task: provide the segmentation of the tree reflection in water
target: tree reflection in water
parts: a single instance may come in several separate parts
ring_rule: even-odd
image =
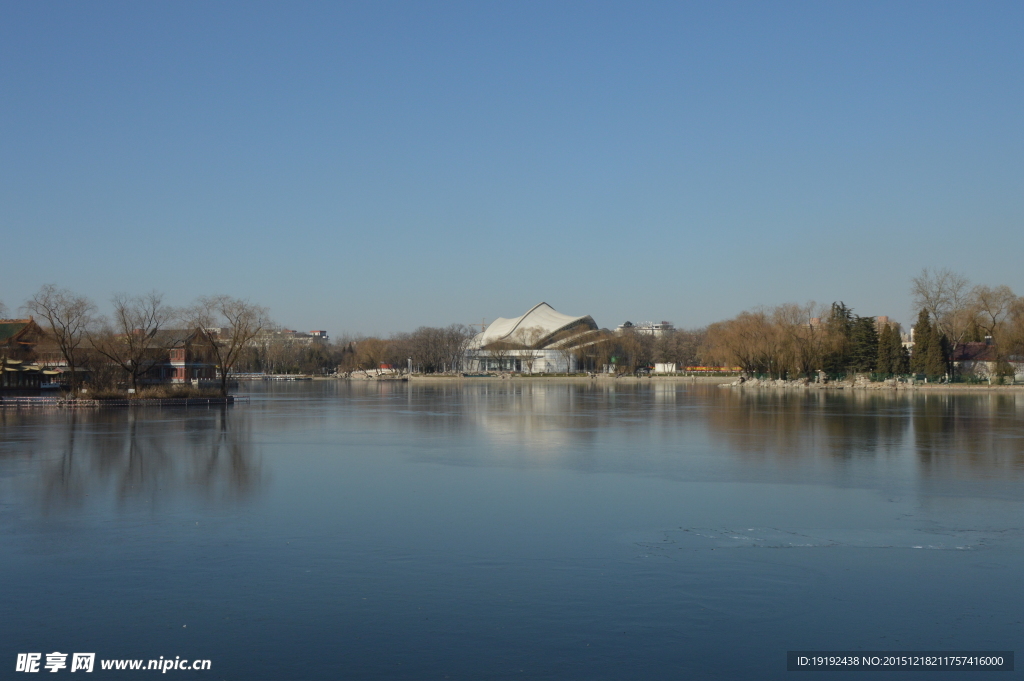
[[[477,445],[447,448],[423,447],[416,457],[456,465],[559,466],[588,470],[657,472],[673,478],[717,478],[724,474],[758,478],[833,478],[837,471],[853,484],[862,476],[941,477],[953,480],[962,474],[1024,477],[1024,393],[947,393],[850,390],[746,390],[678,382],[534,381],[495,381],[475,383],[410,383],[356,384],[340,387],[339,397],[363,401],[363,424],[382,429],[411,429],[422,435]],[[738,473],[736,463],[750,475]]]
[[[266,485],[261,454],[252,444],[252,414],[227,406],[198,410],[117,409],[69,410],[56,413],[8,412],[3,415],[5,433],[21,433],[32,443],[27,453],[22,449],[17,453],[38,466],[39,493],[45,510],[60,511],[109,499],[119,505],[143,503],[162,504],[180,496],[199,497],[212,503],[235,502],[253,496]]]
[[[1019,478],[1024,474],[1024,393],[995,393],[945,392],[819,391],[745,390],[721,389],[721,395],[705,407],[710,433],[734,451],[748,457],[781,462],[810,462],[823,457],[834,460],[863,459],[894,459],[905,456],[923,477],[940,474],[944,477],[997,475]]]

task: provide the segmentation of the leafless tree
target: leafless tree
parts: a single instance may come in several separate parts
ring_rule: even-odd
[[[68,367],[72,394],[76,392],[78,383],[77,370],[82,364],[82,345],[95,311],[95,305],[86,297],[76,295],[67,289],[59,289],[51,284],[46,284],[26,303],[24,308],[45,321]]]
[[[1004,285],[992,287],[978,285],[972,291],[973,307],[979,327],[986,336],[994,336],[1000,325],[1010,314],[1017,297],[1009,287]]]
[[[467,344],[473,335],[465,325],[453,324],[447,327],[420,327],[410,334],[405,335],[405,346],[402,352],[406,352],[425,373],[431,373],[453,370],[462,363]]]
[[[972,302],[970,282],[967,278],[946,268],[934,271],[925,268],[918,276],[913,278],[911,290],[916,308],[927,310],[931,317],[954,346],[961,342],[970,326],[972,319],[970,307]]]
[[[6,318],[8,314],[7,308],[1,300],[0,302],[0,318]]]
[[[444,329],[444,345],[447,365],[450,370],[455,370],[462,365],[465,355],[467,347],[474,335],[473,330],[462,324],[452,324]]]
[[[569,329],[555,336],[549,345],[550,349],[554,349],[565,364],[565,370],[567,374],[571,373],[575,361],[578,367],[583,364],[580,360],[585,352],[580,343],[583,339],[578,330],[573,329]],[[587,336],[587,340],[592,340],[593,332]]]
[[[359,340],[356,344],[356,363],[358,368],[366,372],[372,370],[379,375],[381,366],[384,363],[388,353],[388,342],[382,339],[374,337],[370,337]]]
[[[709,325],[706,350],[710,358],[717,363],[729,366],[739,366],[744,372],[752,374],[767,374],[773,377],[778,377],[786,373],[792,366],[792,350],[786,333],[780,327],[771,311],[758,309],[744,312],[733,319]]]
[[[111,320],[103,319],[100,328],[89,332],[90,344],[98,353],[116,364],[130,377],[131,388],[137,389],[139,379],[163,359],[159,354],[160,335],[174,315],[174,311],[163,303],[163,295],[155,291],[142,296],[115,295],[112,302],[114,312]]]
[[[688,366],[696,366],[702,364],[701,349],[705,342],[707,334],[707,328],[699,328],[697,329],[679,329],[667,332],[657,338],[655,344],[655,360],[661,363],[675,363],[680,371],[684,370]]]
[[[533,374],[533,369],[537,361],[541,356],[535,347],[544,335],[544,331],[539,327],[528,327],[530,328],[519,329],[515,335],[515,343],[521,347],[518,350],[517,355],[529,374]]]
[[[407,357],[411,357],[424,373],[433,373],[442,371],[448,359],[448,353],[445,340],[445,330],[441,328],[424,326],[418,328],[404,338],[407,352]]]
[[[411,334],[405,333],[396,333],[391,336],[386,343],[384,350],[383,362],[391,367],[393,371],[400,375],[406,372],[408,367],[409,359],[414,358],[412,350],[413,346]]]
[[[505,340],[496,340],[487,345],[485,349],[490,357],[495,360],[498,365],[498,370],[503,372],[506,368],[506,361],[511,355],[513,350],[518,348],[515,344]]]
[[[786,304],[776,307],[772,315],[774,322],[780,329],[789,346],[788,359],[790,366],[798,375],[810,377],[818,370],[822,368],[822,360],[829,348],[831,339],[825,325],[812,323],[812,319],[820,319],[825,316],[827,307],[810,302],[804,305]]]
[[[243,352],[262,330],[271,325],[267,309],[240,299],[221,295],[201,298],[183,313],[183,317],[190,329],[195,331],[207,347],[216,363],[220,379],[221,394],[226,396],[228,374]]]
[[[634,330],[626,330],[616,337],[616,346],[615,355],[617,359],[616,366],[617,371],[633,372],[652,363],[654,357],[656,340],[654,336],[648,333],[641,333]]]
[[[996,327],[994,338],[999,358],[1003,363],[1010,362],[1024,362],[1024,297],[1019,297],[1011,304],[1004,320]]]

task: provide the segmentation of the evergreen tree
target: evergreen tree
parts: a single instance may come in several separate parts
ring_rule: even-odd
[[[963,342],[983,342],[985,339],[983,331],[977,322],[977,319],[972,319],[964,336]]]
[[[924,361],[924,372],[930,380],[935,380],[941,377],[947,373],[947,354],[948,342],[944,335],[940,333],[937,327],[931,327],[931,332]]]
[[[858,372],[872,372],[876,370],[878,355],[879,338],[876,328],[875,318],[871,317],[862,317],[858,315],[853,319],[850,337],[850,350],[849,365],[852,370]]]
[[[891,373],[895,375],[904,375],[910,373],[910,356],[908,350],[903,346],[900,332],[894,328],[891,334],[891,344],[890,355],[892,359],[891,369]]]
[[[912,373],[919,374],[927,374],[926,358],[928,354],[929,344],[932,338],[932,327],[930,321],[928,310],[922,309],[919,314],[918,320],[913,330],[914,345],[910,360],[910,368]]]
[[[836,377],[846,373],[850,361],[851,338],[853,326],[852,311],[842,301],[832,304],[831,312],[826,325],[830,347],[823,357],[823,368],[829,376]]]
[[[892,353],[892,335],[895,331],[887,324],[885,324],[879,336],[877,355],[877,371],[884,375],[895,374],[894,367],[896,360]]]

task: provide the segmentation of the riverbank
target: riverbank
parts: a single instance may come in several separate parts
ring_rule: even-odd
[[[899,382],[891,379],[883,382],[872,382],[861,378],[851,381],[836,381],[825,383],[817,383],[802,379],[794,380],[772,379],[757,379],[739,380],[734,378],[722,383],[722,387],[743,389],[776,390],[864,390],[898,392],[979,392],[983,393],[1002,392],[1024,392],[1024,384],[1013,385],[952,383]]]
[[[412,375],[408,380],[416,382],[464,382],[468,383],[491,382],[565,382],[611,384],[650,384],[657,383],[720,384],[735,381],[736,376],[662,376],[656,375],[639,377],[631,375],[613,376],[606,374],[567,376],[504,374],[506,375],[476,376],[446,375]]]

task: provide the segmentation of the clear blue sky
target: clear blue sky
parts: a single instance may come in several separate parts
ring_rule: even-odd
[[[1024,4],[1019,2],[681,3],[435,3],[25,2],[0,1],[0,228],[4,252],[0,300],[15,309],[44,282],[68,287],[103,303],[114,293],[162,290],[175,305],[208,293],[227,293],[268,305],[277,321],[294,328],[373,334],[520,314],[542,299],[567,314],[592,314],[601,326],[648,319],[700,326],[757,305],[842,299],[857,312],[912,322],[908,280],[923,267],[951,267],[978,283],[1007,284],[1024,295]]]

